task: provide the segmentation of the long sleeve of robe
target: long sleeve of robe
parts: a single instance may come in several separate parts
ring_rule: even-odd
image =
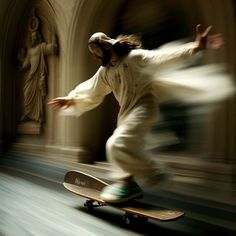
[[[68,115],[74,115],[79,116],[87,111],[88,111],[96,107],[101,104],[105,96],[111,92],[110,88],[104,81],[105,72],[105,68],[101,67],[100,67],[93,77],[92,77],[84,82],[79,84],[75,89],[69,92],[68,97],[70,97],[74,99],[75,103],[76,104],[67,109],[63,112],[63,114]]]

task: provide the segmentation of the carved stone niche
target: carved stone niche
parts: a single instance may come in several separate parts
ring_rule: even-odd
[[[18,67],[19,71],[17,75],[17,98],[19,98],[17,102],[19,106],[17,113],[18,117],[17,132],[20,134],[41,134],[43,125],[46,121],[45,106],[46,98],[48,91],[48,76],[51,69],[47,59],[49,55],[56,55],[58,51],[58,46],[56,38],[55,31],[51,30],[44,30],[52,28],[45,20],[41,21],[40,17],[36,13],[36,9],[33,9],[28,15],[23,18],[24,26],[21,30],[24,35],[17,46],[18,54],[17,52]],[[44,32],[50,32],[51,35],[47,34]]]

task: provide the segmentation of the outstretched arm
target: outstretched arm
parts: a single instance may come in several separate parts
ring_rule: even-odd
[[[53,54],[58,54],[58,49],[59,51],[58,45],[58,41],[56,35],[54,35],[53,38],[52,42],[50,43],[45,44],[44,53],[44,54],[48,55]]]
[[[98,106],[103,100],[106,95],[111,92],[110,87],[104,83],[103,77],[104,75],[104,68],[101,67],[93,77],[86,81],[80,84],[73,90],[67,95],[69,96],[55,98],[51,100],[48,104],[51,105],[56,108],[61,108],[67,110],[65,109],[71,108],[70,112],[67,113],[71,113],[70,114],[79,116],[85,112],[90,110]]]
[[[18,52],[17,59],[18,59],[20,63],[18,67],[20,71],[24,71],[25,70],[29,67],[30,67],[30,60],[28,52],[25,48],[20,48]]]
[[[189,59],[198,52],[207,49],[216,49],[220,48],[223,44],[224,42],[222,34],[215,34],[210,36],[208,35],[212,27],[212,26],[207,27],[203,34],[200,30],[200,25],[196,25],[196,38],[194,42],[192,42],[178,46],[154,50],[146,51],[144,57],[144,61],[145,61],[147,65],[156,66],[160,67],[161,66],[168,66],[173,64],[180,63],[185,60]]]

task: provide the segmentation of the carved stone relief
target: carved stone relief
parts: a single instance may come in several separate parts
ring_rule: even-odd
[[[18,126],[18,133],[31,134],[39,134],[42,124],[45,120],[45,114],[44,110],[45,102],[45,98],[47,94],[47,84],[48,70],[50,70],[47,65],[46,56],[49,55],[56,55],[58,51],[58,46],[56,38],[56,35],[52,35],[52,42],[45,42],[41,33],[40,32],[40,19],[36,15],[33,9],[32,14],[29,20],[27,32],[27,37],[30,39],[26,42],[27,48],[23,47],[18,49],[17,59],[19,63],[18,68],[23,74],[22,76],[24,80],[23,89],[23,104],[21,117],[20,122]]]

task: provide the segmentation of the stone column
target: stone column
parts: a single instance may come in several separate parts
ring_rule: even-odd
[[[62,96],[66,95],[80,83],[90,78],[95,73],[99,66],[96,61],[90,54],[87,47],[87,42],[91,34],[98,29],[105,32],[109,31],[110,21],[103,22],[99,21],[94,21],[94,19],[100,19],[102,13],[104,21],[109,18],[110,11],[102,12],[105,6],[112,5],[100,0],[91,2],[84,1],[76,2],[73,9],[71,22],[68,34],[63,36],[67,38],[67,43],[64,48],[67,58],[65,66],[64,77],[61,81],[60,87],[61,87],[59,95]],[[57,119],[60,126],[60,135],[62,145],[75,147],[78,148],[78,162],[84,162],[105,159],[104,152],[106,139],[112,131],[112,125],[116,122],[110,119],[114,116],[111,108],[110,101],[112,101],[112,97],[108,96],[100,106],[88,112],[80,117],[58,117]]]

